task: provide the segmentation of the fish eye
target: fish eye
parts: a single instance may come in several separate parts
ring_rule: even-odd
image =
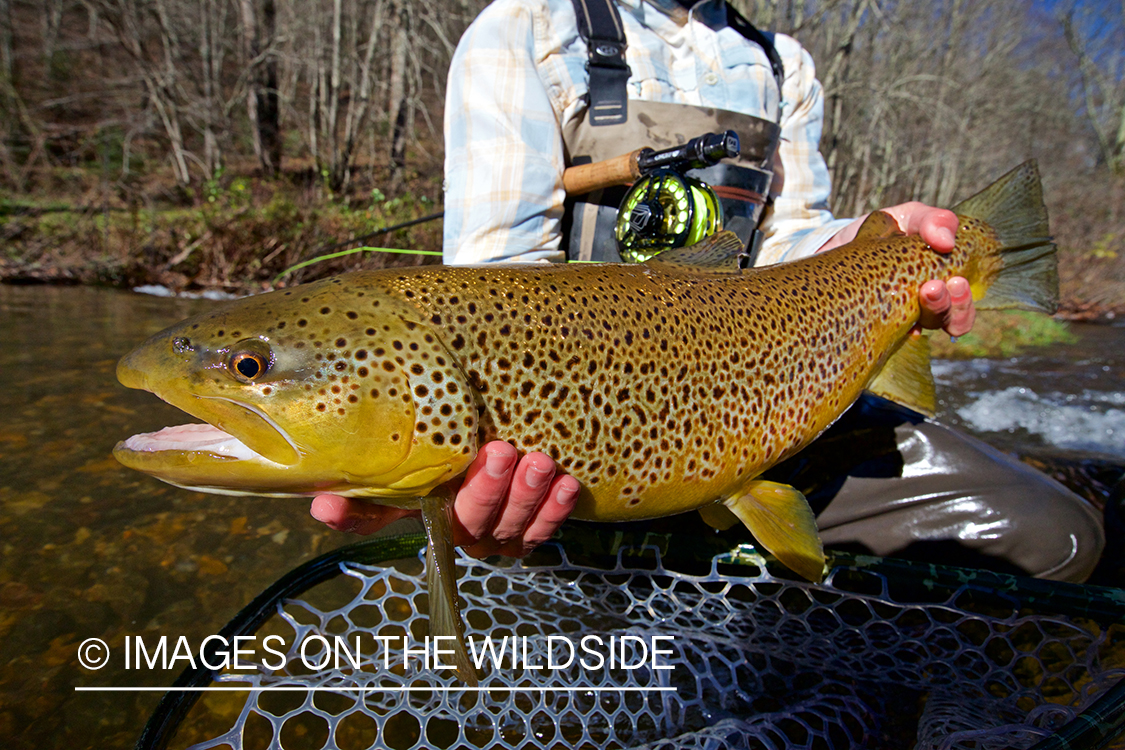
[[[270,369],[271,361],[269,349],[262,342],[255,340],[250,340],[245,342],[241,342],[231,354],[228,361],[228,369],[235,378],[246,383],[253,383],[260,379]]]

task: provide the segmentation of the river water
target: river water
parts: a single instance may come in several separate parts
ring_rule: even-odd
[[[939,420],[963,428],[1000,447],[1014,451],[1039,450],[1075,452],[1125,460],[1125,327],[1072,325],[1075,342],[1043,348],[1015,358],[936,362],[933,369],[939,388]]]
[[[125,636],[186,636],[193,645],[217,631],[241,607],[284,572],[310,558],[353,540],[312,521],[304,501],[222,497],[181,491],[120,467],[109,455],[114,443],[131,434],[185,421],[183,414],[147,394],[119,387],[114,376],[116,360],[145,337],[215,303],[156,298],[112,289],[0,286],[0,596],[0,734],[11,748],[131,747],[160,693],[75,693],[75,686],[167,686],[179,670],[127,670],[121,653]],[[1008,450],[1066,453],[1125,463],[1125,328],[1075,326],[1076,342],[1012,360],[937,363],[942,417]],[[92,672],[77,664],[78,646],[88,638],[104,639],[112,655],[106,668]]]

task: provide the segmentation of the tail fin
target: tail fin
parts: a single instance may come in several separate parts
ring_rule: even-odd
[[[976,219],[988,225],[995,233],[995,239],[983,236],[980,229],[972,226],[957,233],[957,245],[968,249],[969,256],[961,271],[971,284],[973,297],[977,309],[1017,309],[1054,313],[1058,305],[1058,281],[1056,248],[1048,234],[1048,221],[1037,164],[1029,160],[981,191],[951,209],[961,217]],[[911,336],[895,351],[867,387],[869,391],[931,416],[936,408],[934,384],[930,368],[929,342],[925,336]]]
[[[1032,160],[1019,166],[979,193],[951,208],[959,216],[978,219],[988,224],[996,233],[1000,246],[997,255],[989,257],[970,257],[966,271],[978,309],[1020,309],[1054,313],[1058,306],[1058,281],[1056,248],[1049,235],[1047,212],[1042,197],[1042,187],[1036,162]],[[983,254],[983,248],[978,244],[973,252]]]

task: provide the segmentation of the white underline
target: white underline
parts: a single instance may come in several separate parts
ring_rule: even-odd
[[[336,687],[314,686],[238,687],[232,686],[192,687],[139,687],[74,687],[75,692],[268,692],[296,691],[309,692],[323,691],[334,692],[484,692],[499,691],[522,692],[677,692],[679,688],[671,687],[507,687],[502,686],[492,687]]]

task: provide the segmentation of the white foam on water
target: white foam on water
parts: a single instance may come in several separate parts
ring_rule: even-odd
[[[981,432],[1013,432],[1021,430],[1038,436],[1051,445],[1070,450],[1089,451],[1125,457],[1125,393],[1085,390],[1078,394],[1050,393],[1041,395],[1026,387],[1010,387],[1003,390],[965,393],[969,403],[955,409],[956,414],[971,429]]]
[[[157,285],[141,285],[131,289],[135,293],[159,297],[178,297],[184,299],[206,299],[218,301],[237,299],[241,295],[215,290],[206,290],[199,292],[175,292],[168,287]]]

